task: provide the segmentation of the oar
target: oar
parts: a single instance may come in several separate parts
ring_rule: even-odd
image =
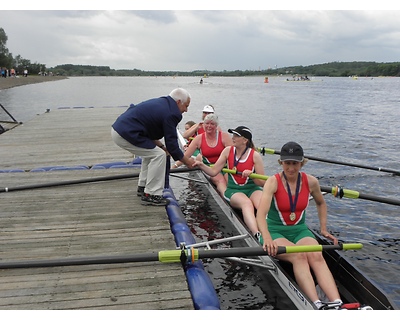
[[[205,181],[204,181],[183,176],[175,174],[170,174],[170,176],[178,178],[185,180],[191,181],[199,183],[206,184],[209,182]]]
[[[257,173],[251,173],[249,176],[250,178],[255,179],[267,180],[269,177],[265,175],[255,174]],[[223,168],[222,171],[226,173],[241,175],[243,173],[232,169]]]
[[[354,190],[344,189],[339,186],[332,187],[328,187],[320,186],[321,191],[333,194],[336,197],[340,198],[344,197],[346,198],[357,199],[357,198],[395,205],[400,206],[400,201],[395,199],[385,198],[358,192]],[[267,176],[253,173],[249,175],[249,178],[266,180],[270,177]],[[222,171],[227,173],[236,174],[242,174],[242,172],[238,172],[234,170],[230,169],[223,168]]]
[[[395,199],[391,199],[367,194],[358,192],[358,191],[341,188],[340,186],[332,187],[327,187],[321,186],[321,191],[324,191],[330,193],[336,197],[340,198],[344,197],[354,199],[363,199],[377,202],[390,204],[400,206],[400,201]]]
[[[0,193],[3,192],[19,191],[26,190],[41,188],[60,186],[87,183],[105,181],[115,180],[122,179],[137,178],[139,175],[139,173],[134,173],[130,174],[118,175],[110,176],[106,176],[89,178],[66,181],[53,182],[40,184],[10,187],[5,187],[0,189]],[[191,169],[184,167],[182,168],[170,169],[170,173],[179,173],[192,171],[200,169],[196,168]]]
[[[244,247],[225,249],[196,249],[192,247],[188,249],[184,249],[168,250],[151,253],[146,253],[126,255],[95,257],[68,258],[41,260],[30,260],[10,262],[0,262],[0,269],[25,268],[53,267],[68,266],[102,264],[117,264],[122,263],[145,262],[157,261],[165,263],[192,263],[200,259],[209,258],[239,257],[254,256],[264,256],[269,254],[260,246],[256,247]],[[288,253],[311,252],[319,252],[329,250],[355,250],[362,249],[363,245],[360,243],[349,243],[347,244],[329,245],[281,246],[278,247],[278,254]]]
[[[396,175],[400,175],[400,171],[378,167],[369,166],[360,164],[356,164],[352,163],[326,159],[316,157],[305,155],[305,157],[311,160],[341,165],[356,167],[366,169],[384,172],[391,173]],[[272,150],[274,149],[264,148],[257,148],[257,150],[262,154],[280,154],[280,151]]]

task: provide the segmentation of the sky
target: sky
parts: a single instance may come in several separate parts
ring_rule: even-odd
[[[1,10],[0,25],[8,37],[6,46],[14,57],[18,55],[35,63],[44,64],[49,67],[65,64],[108,66],[112,69],[136,69],[154,71],[182,71],[205,70],[216,71],[229,70],[260,70],[301,65],[305,66],[337,61],[342,62],[361,61],[400,62],[400,9],[385,0],[364,7],[348,6],[345,1],[337,0],[334,6],[328,7],[317,5],[311,1],[280,1],[278,6],[261,5],[252,0],[240,1],[241,5],[234,5],[235,1],[216,0],[212,1],[204,0],[199,4],[189,4],[196,1],[153,0],[141,1],[110,1],[106,2],[81,0],[57,1],[53,4],[46,4],[40,0],[36,1],[21,0]]]

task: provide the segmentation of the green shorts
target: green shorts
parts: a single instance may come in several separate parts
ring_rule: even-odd
[[[268,229],[273,240],[280,238],[285,238],[295,244],[300,240],[306,237],[310,237],[315,239],[314,235],[305,224],[300,224],[302,225],[287,226],[283,225],[271,225],[273,226],[268,225]],[[261,236],[260,241],[260,243],[263,244],[263,240]]]
[[[245,194],[249,199],[253,192],[254,192],[258,190],[262,191],[263,190],[260,186],[254,185],[250,185],[252,186],[244,186],[240,188],[227,188],[224,194],[224,196],[228,202],[233,195],[234,194],[240,192]]]

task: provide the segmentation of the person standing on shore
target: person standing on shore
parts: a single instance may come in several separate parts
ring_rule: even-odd
[[[180,161],[190,168],[194,165],[194,159],[185,156],[179,147],[176,127],[182,119],[182,114],[187,111],[191,99],[190,95],[185,89],[177,88],[172,91],[169,95],[144,101],[136,105],[132,105],[122,114],[118,117],[112,126],[111,133],[113,141],[119,146],[137,156],[142,158],[141,170],[139,176],[137,195],[141,197],[141,201],[142,205],[149,205],[162,206],[168,204],[168,200],[162,197],[164,186],[167,162],[166,155],[171,155],[175,161]],[[165,145],[160,141],[163,137],[165,141]]]

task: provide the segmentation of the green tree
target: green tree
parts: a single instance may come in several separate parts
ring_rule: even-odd
[[[27,59],[22,58],[20,55],[17,55],[13,60],[13,65],[15,68],[17,73],[19,74],[23,74],[24,69],[28,69],[29,71],[29,73],[34,73],[31,67],[31,61]]]
[[[5,67],[9,68],[10,66],[9,67],[10,60],[9,62],[10,55],[7,47],[6,46],[6,45],[8,38],[3,28],[0,28],[0,67]]]

